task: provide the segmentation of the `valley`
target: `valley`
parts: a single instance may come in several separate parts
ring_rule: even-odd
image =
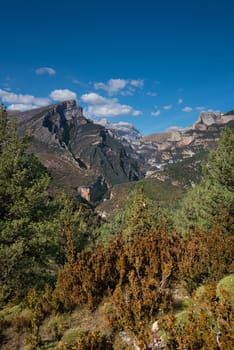
[[[201,115],[196,123],[190,128],[137,138],[135,129],[132,141],[126,138],[126,128],[134,129],[131,125],[124,125],[124,134],[117,130],[97,124],[83,116],[83,111],[72,99],[58,104],[15,114],[17,123],[3,108],[0,114],[0,240],[0,344],[3,350],[91,350],[155,350],[194,349],[231,350],[233,342],[233,272],[234,237],[233,233],[234,175],[233,151],[234,147],[233,114]]]
[[[83,110],[73,99],[58,104],[15,114],[20,135],[30,132],[31,142],[29,150],[37,156],[47,168],[52,177],[51,187],[54,192],[62,189],[95,205],[102,205],[103,201],[117,196],[114,187],[120,184],[135,183],[140,180],[147,179],[152,182],[158,183],[167,182],[171,188],[169,191],[182,192],[201,180],[202,162],[207,159],[208,152],[216,146],[222,131],[226,126],[234,130],[234,117],[233,113],[207,112],[202,112],[193,126],[184,129],[173,127],[162,133],[143,136],[130,123],[118,123],[114,124],[103,119],[97,122],[86,118],[83,114]],[[165,195],[165,203],[168,202]],[[159,200],[156,195],[155,200]]]

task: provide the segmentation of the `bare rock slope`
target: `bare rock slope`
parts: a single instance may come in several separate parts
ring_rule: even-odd
[[[136,158],[129,156],[128,146],[124,146],[121,142],[112,136],[111,132],[104,127],[96,124],[83,116],[83,112],[81,107],[77,106],[75,100],[70,100],[53,105],[16,114],[19,132],[21,135],[28,131],[32,134],[32,138],[30,150],[37,155],[52,174],[54,187],[62,187],[71,192],[79,191],[82,186],[90,188],[88,199],[94,201],[99,199],[100,195],[105,193],[108,188],[115,184],[125,182],[137,180],[141,177],[140,167]]]

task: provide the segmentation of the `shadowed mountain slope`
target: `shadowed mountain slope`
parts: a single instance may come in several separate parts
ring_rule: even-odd
[[[135,130],[133,126],[124,125],[124,137],[120,132],[119,127],[122,133],[123,126],[108,123],[104,119],[103,126],[85,118],[81,107],[77,106],[74,99],[56,104],[24,112],[13,113],[16,118],[20,135],[30,131],[32,137],[30,151],[36,154],[52,175],[52,189],[62,188],[71,193],[77,194],[91,202],[99,202],[113,186],[120,184],[138,180],[144,177],[157,179],[162,182],[169,182],[173,185],[186,188],[199,181],[201,176],[201,162],[207,158],[209,150],[216,146],[222,130],[228,125],[234,131],[234,116],[232,111],[225,114],[221,113],[207,112],[201,113],[194,125],[185,129],[173,127],[163,133],[155,134],[140,138],[140,133]]]
[[[142,176],[139,167],[137,159],[129,156],[128,146],[124,145],[111,134],[105,127],[96,124],[83,116],[82,108],[76,105],[75,101],[71,100],[52,105],[16,114],[19,133],[31,132],[31,142],[30,151],[36,154],[52,175],[53,181],[52,180],[53,187],[62,187],[71,192],[80,191],[80,187],[85,186],[92,189],[99,186],[102,193],[115,184],[137,180]],[[86,198],[94,201],[98,198]],[[98,193],[97,188],[94,192]]]

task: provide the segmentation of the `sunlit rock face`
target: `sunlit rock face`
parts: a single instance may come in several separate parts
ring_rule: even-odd
[[[230,112],[226,114],[219,112],[202,112],[195,123],[190,127],[183,129],[184,128],[175,127],[169,128],[166,132],[149,135],[136,142],[132,142],[137,153],[142,155],[144,159],[144,169],[147,176],[161,176],[157,173],[164,169],[167,165],[179,162],[197,155],[202,152],[207,152],[215,146],[219,140],[220,134],[224,127],[228,126],[234,129],[234,113]]]
[[[134,126],[126,122],[112,123],[105,119],[100,120],[98,124],[84,116],[82,107],[78,106],[75,100],[70,100],[16,114],[19,132],[22,136],[26,131],[30,131],[31,139],[30,151],[34,152],[48,169],[52,176],[53,187],[62,188],[78,195],[82,193],[85,199],[101,200],[113,185],[130,181],[136,181],[143,177],[156,177],[167,180],[169,176],[161,173],[169,166],[180,162],[189,160],[189,167],[192,169],[199,166],[204,158],[204,154],[216,146],[222,131],[226,125],[234,129],[234,112],[225,113],[217,112],[202,112],[195,123],[190,127],[184,129],[179,127],[172,127],[162,133],[153,134],[143,137]]]

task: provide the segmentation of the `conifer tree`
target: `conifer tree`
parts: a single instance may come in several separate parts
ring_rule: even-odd
[[[56,240],[52,221],[50,221],[53,212],[47,190],[50,179],[45,169],[36,157],[31,154],[26,153],[29,143],[29,137],[26,136],[21,139],[17,136],[16,124],[12,119],[8,118],[5,110],[1,106],[0,121],[0,278],[1,290],[0,301],[6,300],[12,296],[23,292],[31,285],[36,286],[40,281],[45,272],[48,267],[50,251]]]
[[[142,235],[147,232],[151,229],[159,227],[160,218],[160,214],[158,209],[146,196],[144,192],[144,188],[142,186],[137,188],[132,192],[126,205],[124,211],[122,227],[123,232],[128,236]]]
[[[182,206],[178,213],[175,221],[179,230],[185,233],[197,227],[202,228],[211,228],[214,221],[222,220],[224,211],[231,217],[234,213],[234,133],[227,127],[222,134],[217,149],[211,152],[209,156],[208,162],[204,168],[203,173],[203,178],[200,184],[196,186],[187,194],[182,202]],[[231,231],[234,228],[230,227]]]

